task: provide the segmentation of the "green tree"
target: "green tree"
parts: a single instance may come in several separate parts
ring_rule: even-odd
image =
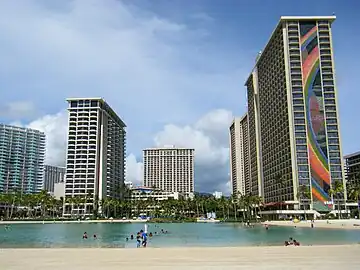
[[[352,200],[356,201],[358,210],[358,218],[360,219],[360,179],[360,174],[356,174],[348,183],[347,188],[348,198],[350,198]]]
[[[341,216],[341,209],[340,204],[341,198],[343,198],[344,189],[343,184],[339,181],[337,180],[333,182],[331,187],[329,191],[329,195],[333,197],[333,201],[335,197],[336,198],[338,206],[338,217],[340,220]]]
[[[311,197],[311,194],[310,189],[308,186],[304,185],[300,185],[298,188],[297,198],[299,201],[299,205],[301,210],[301,205],[303,205],[304,210],[304,214],[305,220],[307,220],[306,209],[306,202],[310,202],[309,201]]]

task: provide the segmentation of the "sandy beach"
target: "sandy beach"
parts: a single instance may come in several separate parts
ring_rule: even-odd
[[[0,270],[46,270],[50,269],[55,270],[65,269],[78,270],[85,270],[146,269],[201,270],[224,269],[310,269],[310,267],[318,269],[357,269],[359,265],[358,258],[360,251],[360,245],[347,246],[327,246],[271,247],[193,248],[174,248],[120,249],[6,249],[0,250]]]
[[[352,229],[359,230],[360,228],[360,220],[356,219],[347,219],[345,220],[315,220],[314,223],[314,228],[339,229]],[[297,223],[296,223],[292,221],[267,221],[262,223],[263,225],[276,226],[307,227],[307,228],[311,227],[311,221],[309,220],[307,221],[301,221]]]

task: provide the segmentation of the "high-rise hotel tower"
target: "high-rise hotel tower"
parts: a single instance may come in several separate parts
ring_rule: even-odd
[[[336,16],[325,16],[323,17],[282,17],[265,48],[257,60],[255,66],[246,82],[248,101],[249,134],[250,156],[250,178],[251,192],[264,198],[265,204],[274,204],[279,203],[286,204],[287,209],[297,209],[301,202],[300,190],[311,190],[311,198],[306,198],[309,208],[320,211],[333,208],[333,202],[328,192],[335,180],[344,183],[342,153],[340,135],[332,41],[331,27]]]
[[[125,129],[126,125],[107,103],[102,98],[67,98],[69,106],[68,108],[69,114],[68,146],[67,152],[65,186],[65,197],[67,201],[64,211],[64,215],[92,215],[94,210],[94,201],[101,201],[107,198],[120,198],[122,189],[124,185],[125,171],[125,145],[126,133]]]

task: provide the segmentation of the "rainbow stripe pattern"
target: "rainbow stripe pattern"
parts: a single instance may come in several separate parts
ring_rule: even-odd
[[[330,200],[328,192],[330,188],[330,176],[328,158],[326,136],[322,87],[320,72],[320,59],[318,42],[317,37],[317,27],[315,23],[311,24],[307,23],[306,25],[300,25],[301,33],[300,43],[301,47],[302,63],[302,71],[303,87],[306,111],[308,146],[308,150],[311,174],[311,187],[313,199],[314,202],[319,202],[323,205]],[[330,208],[330,204],[326,207]]]

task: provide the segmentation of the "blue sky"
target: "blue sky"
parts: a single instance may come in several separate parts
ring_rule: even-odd
[[[0,86],[2,97],[0,104],[0,120],[7,123],[20,123],[44,130],[48,137],[48,162],[61,165],[64,159],[66,120],[66,97],[85,96],[103,96],[128,125],[128,174],[130,180],[138,181],[141,176],[141,148],[165,144],[195,147],[197,154],[197,189],[207,191],[229,189],[228,174],[227,128],[232,117],[245,112],[245,89],[243,85],[253,66],[257,52],[263,48],[281,15],[329,15],[336,14],[337,18],[333,25],[333,35],[343,150],[344,154],[359,150],[360,146],[357,139],[360,129],[352,117],[360,113],[357,103],[360,99],[358,90],[360,69],[356,60],[360,59],[358,47],[360,39],[360,3],[356,1],[239,1],[232,0],[214,1],[197,0],[156,1],[144,0],[68,0],[63,1],[7,0],[0,2]]]

